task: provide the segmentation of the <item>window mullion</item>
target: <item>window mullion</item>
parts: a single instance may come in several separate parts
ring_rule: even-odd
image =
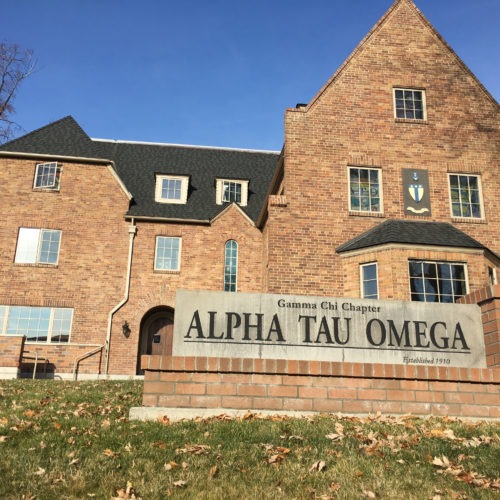
[[[50,313],[49,326],[47,334],[47,343],[51,343],[52,332],[54,319],[55,309],[56,308],[51,307],[50,309]]]

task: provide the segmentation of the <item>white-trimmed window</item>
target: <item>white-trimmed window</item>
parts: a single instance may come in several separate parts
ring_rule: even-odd
[[[395,118],[401,119],[422,120],[426,120],[426,112],[425,93],[423,90],[419,90],[399,88],[393,88],[394,96],[394,108]]]
[[[463,218],[482,218],[483,211],[482,207],[481,184],[479,175],[459,174],[450,173],[448,176],[449,180],[452,217]]]
[[[25,335],[27,342],[66,343],[70,341],[73,313],[73,309],[69,308],[36,307],[24,306],[0,306],[0,334],[7,335]]]
[[[161,203],[185,204],[187,200],[189,177],[185,176],[161,175],[156,175],[155,201]]]
[[[234,202],[241,206],[246,206],[248,199],[248,180],[218,179],[216,180],[216,201],[218,205]]]
[[[161,271],[180,271],[180,265],[181,245],[182,241],[180,237],[173,237],[157,236],[156,240],[155,261],[154,269]]]
[[[54,162],[38,164],[37,163],[36,167],[34,183],[34,189],[42,189],[58,191],[60,187],[60,183],[61,167],[58,163]]]
[[[349,167],[349,210],[352,211],[382,213],[382,200],[381,173],[380,169],[375,168],[355,167]]]
[[[361,292],[362,298],[369,299],[378,299],[378,271],[376,261],[371,263],[363,264],[360,266],[360,270]]]
[[[235,292],[237,291],[237,278],[238,256],[238,243],[234,240],[228,240],[225,245],[224,275],[224,291]]]
[[[409,265],[410,292],[412,301],[454,303],[459,298],[467,294],[467,274],[466,265],[462,263],[449,262],[410,260]]]
[[[56,265],[58,261],[61,236],[61,231],[57,230],[30,228],[20,228],[19,231],[15,259],[15,263],[24,264],[47,264]]]

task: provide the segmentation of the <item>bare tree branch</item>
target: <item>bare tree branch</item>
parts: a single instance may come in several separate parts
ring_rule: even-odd
[[[10,44],[3,42],[0,45],[0,143],[12,138],[13,130],[16,124],[11,117],[16,112],[13,103],[20,85],[26,79],[35,71],[36,63],[31,50],[21,48],[15,44]]]

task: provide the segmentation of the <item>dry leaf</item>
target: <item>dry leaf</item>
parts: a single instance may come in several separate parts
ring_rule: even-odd
[[[338,491],[341,487],[342,486],[338,483],[332,482],[329,487],[329,489],[333,492],[334,492]]]
[[[443,461],[438,457],[434,457],[433,461],[432,459],[432,464],[437,466],[440,467],[445,467],[445,465]]]
[[[159,416],[158,420],[161,424],[166,425],[170,425],[170,420],[168,416],[164,415],[160,417]]]
[[[175,462],[171,461],[169,462],[164,464],[164,469],[168,471],[173,470],[173,469],[178,467],[178,464]]]
[[[335,433],[331,433],[327,435],[326,434],[326,438],[331,440],[333,442],[339,441],[343,439],[344,436],[341,434]]]
[[[44,475],[46,472],[46,470],[40,467],[38,467],[38,470],[33,474],[40,476]]]
[[[183,448],[176,449],[176,454],[181,454],[188,453],[196,455],[205,455],[209,453],[210,447],[211,446],[203,445],[185,445],[185,447]]]
[[[114,458],[119,455],[115,452],[110,449],[105,449],[103,452],[104,455],[110,458]]]
[[[0,443],[3,442],[7,441],[8,437],[9,436],[4,435],[0,435]]]
[[[178,480],[173,483],[174,486],[181,488],[183,488],[187,486],[187,482],[182,480]]]
[[[213,479],[218,476],[219,471],[218,467],[216,465],[212,467],[211,468],[209,474],[209,478],[212,479]]]
[[[317,461],[313,464],[309,470],[309,472],[319,472],[323,471],[326,467],[326,463],[324,461],[320,460],[321,461]]]

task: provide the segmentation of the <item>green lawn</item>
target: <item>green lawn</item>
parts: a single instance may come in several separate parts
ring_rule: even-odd
[[[328,415],[302,419],[260,418],[254,413],[242,419],[223,417],[174,423],[128,421],[129,407],[140,405],[142,382],[72,382],[18,380],[0,382],[0,499],[98,499],[127,498],[158,499],[162,498],[247,499],[411,498],[430,499],[500,498],[500,422],[465,422],[449,418],[393,418],[382,416],[359,418]]]

